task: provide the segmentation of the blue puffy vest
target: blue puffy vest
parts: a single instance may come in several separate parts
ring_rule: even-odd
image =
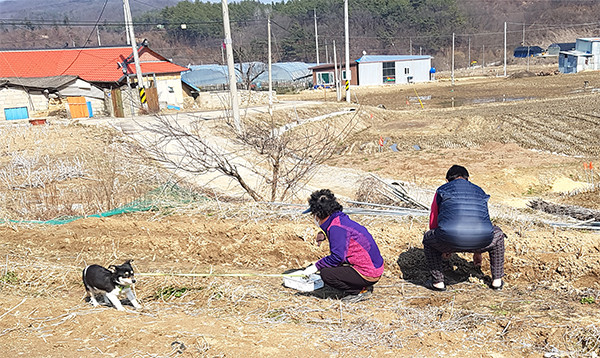
[[[493,241],[493,227],[489,217],[488,207],[487,204],[489,197],[481,188],[464,179],[456,179],[439,187],[437,191],[438,219],[438,227],[436,230],[436,236],[439,236],[440,240],[454,247],[458,250],[470,250],[479,249],[487,246]]]

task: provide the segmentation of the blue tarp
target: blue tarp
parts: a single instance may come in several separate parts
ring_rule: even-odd
[[[190,66],[190,71],[184,72],[182,74],[182,81],[197,88],[204,86],[212,86],[228,84],[228,71],[227,66],[214,64],[212,65],[206,65]]]
[[[275,82],[292,82],[301,81],[307,79],[312,80],[312,72],[309,68],[314,66],[316,64],[310,64],[302,62],[284,62],[280,63],[272,63],[272,80]],[[268,83],[268,67],[267,71],[259,76],[255,81],[258,82]]]

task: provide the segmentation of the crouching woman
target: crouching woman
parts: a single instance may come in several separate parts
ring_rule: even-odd
[[[330,254],[305,269],[303,273],[307,275],[320,271],[320,275],[325,284],[344,292],[343,301],[360,301],[366,299],[371,295],[374,284],[378,282],[384,270],[384,262],[378,247],[373,238],[366,228],[351,219],[342,212],[343,208],[329,189],[322,189],[312,193],[308,200],[309,208],[303,213],[310,213],[314,218],[317,225],[321,228],[329,242]]]

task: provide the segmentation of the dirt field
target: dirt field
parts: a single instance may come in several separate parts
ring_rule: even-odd
[[[486,255],[481,272],[473,266],[470,255],[454,254],[447,265],[448,292],[436,293],[421,287],[427,276],[421,240],[428,223],[425,217],[355,215],[354,219],[368,227],[382,250],[386,270],[370,301],[351,304],[318,295],[306,295],[282,286],[282,278],[265,276],[303,267],[328,253],[312,241],[316,231],[309,219],[298,214],[304,203],[297,206],[276,206],[231,200],[182,184],[175,189],[160,190],[170,196],[159,208],[108,217],[87,217],[61,225],[7,222],[0,226],[0,350],[3,356],[59,357],[279,357],[283,355],[295,357],[596,357],[600,352],[600,245],[598,234],[589,230],[563,229],[541,224],[541,220],[568,222],[564,217],[552,217],[526,208],[532,198],[600,210],[598,190],[591,187],[592,175],[582,164],[599,161],[600,83],[596,72],[565,76],[460,79],[453,87],[448,81],[406,87],[356,90],[360,128],[328,164],[338,171],[314,180],[330,181],[345,198],[353,199],[359,183],[338,181],[350,169],[410,183],[427,191],[441,185],[448,166],[457,163],[467,166],[474,181],[492,195],[493,212],[503,212],[493,220],[507,232],[505,289],[498,292],[488,289],[489,265]],[[140,198],[169,177],[162,169],[142,159],[138,148],[119,133],[103,127],[53,124],[42,127],[3,127],[0,143],[2,214],[4,219],[47,220],[60,216],[105,212]],[[131,258],[137,273],[198,273],[237,274],[241,276],[184,277],[139,275],[136,290],[144,310],[119,312],[109,307],[94,308],[85,301],[80,271],[88,264],[119,264]],[[346,107],[329,102],[314,109],[314,113]],[[318,93],[299,94],[294,99],[317,99]],[[382,151],[377,147],[380,136],[387,141]],[[423,110],[413,95],[423,96]],[[298,113],[310,115],[310,108]],[[594,184],[600,180],[594,171]]]

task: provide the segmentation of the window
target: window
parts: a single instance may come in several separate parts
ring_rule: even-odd
[[[317,74],[317,85],[330,85],[334,83],[334,77],[332,72],[320,72],[318,73]]]
[[[395,83],[395,63],[393,62],[383,62],[383,83]]]

